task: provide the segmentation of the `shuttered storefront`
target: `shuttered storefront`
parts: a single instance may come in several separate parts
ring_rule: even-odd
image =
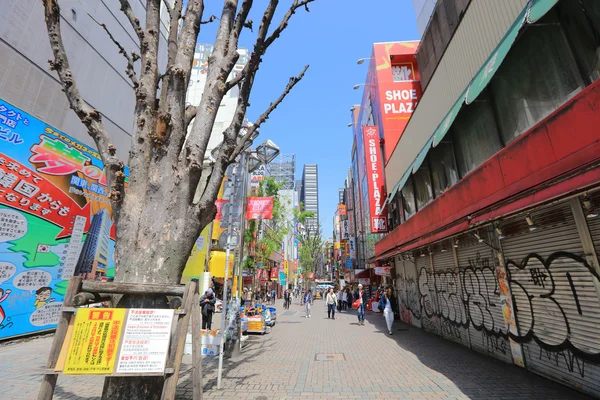
[[[469,317],[469,335],[471,348],[478,351],[509,363],[513,362],[508,337],[508,330],[504,320],[495,269],[497,264],[495,252],[490,245],[493,240],[489,228],[482,228],[477,233],[484,242],[479,242],[474,233],[468,236],[462,235],[457,250],[457,256],[462,279],[462,289]]]
[[[446,339],[454,341],[470,348],[470,346],[468,326],[469,322],[461,288],[461,278],[456,267],[452,248],[452,244],[448,242],[442,246],[435,246],[433,256],[433,263],[435,279],[435,289],[437,297],[438,311],[438,315],[440,319],[441,331],[441,335]]]
[[[435,287],[435,279],[431,271],[430,258],[424,248],[414,252],[414,257],[418,279],[417,283],[419,292],[421,297],[421,320],[422,328],[429,332],[439,335],[441,335],[440,322],[439,317],[437,316],[439,308]]]
[[[583,248],[570,203],[565,202],[545,207],[530,214],[528,222],[525,214],[510,219],[501,224],[504,236],[502,248],[509,275],[510,286],[515,304],[519,339],[522,343],[526,366],[531,371],[596,395],[600,392],[600,369],[597,364],[600,354],[600,305],[598,295],[598,279],[592,267],[587,264]],[[590,221],[589,225],[594,227],[595,221]]]

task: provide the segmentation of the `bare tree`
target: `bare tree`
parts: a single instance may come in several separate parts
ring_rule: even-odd
[[[277,25],[272,23],[280,1],[269,0],[262,16],[248,63],[236,78],[228,79],[238,59],[238,41],[245,27],[252,32],[252,21],[247,19],[254,0],[224,0],[220,18],[212,16],[203,22],[204,0],[188,0],[185,12],[182,0],[175,0],[173,6],[166,0],[146,0],[146,23],[143,27],[127,0],[118,0],[140,43],[140,54],[129,52],[118,43],[105,25],[101,24],[127,62],[126,72],[135,90],[134,124],[128,163],[130,170],[128,188],[125,192],[124,161],[119,159],[103,124],[101,111],[91,107],[82,99],[69,64],[61,35],[59,0],[42,0],[49,39],[54,59],[49,61],[50,68],[57,73],[69,103],[95,142],[104,162],[111,191],[110,196],[117,235],[115,254],[116,272],[115,281],[134,283],[178,283],[188,256],[199,233],[216,215],[215,200],[226,169],[243,150],[244,145],[305,74],[308,65],[297,76],[290,79],[282,93],[240,138],[239,134],[246,114],[254,81],[266,51],[280,36],[298,9],[309,11],[308,4],[315,0],[293,0]],[[219,19],[213,54],[209,58],[206,84],[200,106],[186,106],[185,97],[190,77],[195,49],[201,25]],[[156,378],[132,379],[113,378],[105,387],[104,397],[114,399],[159,398],[162,381]],[[232,122],[223,133],[224,139],[211,165],[205,164],[205,154],[219,107],[225,94],[235,86],[239,87],[239,98]],[[166,71],[159,71],[158,62],[161,2],[167,7],[170,22]],[[121,306],[160,306],[166,299],[139,297],[121,299]],[[134,65],[140,61],[140,72],[136,74]]]

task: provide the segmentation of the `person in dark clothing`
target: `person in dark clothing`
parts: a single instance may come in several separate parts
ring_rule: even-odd
[[[211,330],[212,321],[212,317],[215,310],[216,298],[212,289],[208,289],[205,293],[200,299],[200,304],[202,311],[202,329],[206,329]]]

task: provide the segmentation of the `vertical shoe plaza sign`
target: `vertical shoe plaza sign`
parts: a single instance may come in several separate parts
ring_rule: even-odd
[[[366,165],[369,201],[370,211],[371,233],[382,233],[387,232],[387,209],[383,206],[384,200],[384,172],[382,156],[378,126],[364,126],[363,131],[364,145],[366,160]]]
[[[0,100],[0,339],[56,328],[68,279],[75,274],[85,279],[104,280],[114,275],[113,257],[115,233],[111,218],[112,213],[108,196],[109,192],[100,155],[92,148],[68,136],[10,104]]]

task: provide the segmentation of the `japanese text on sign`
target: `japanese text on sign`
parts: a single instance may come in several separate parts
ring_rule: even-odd
[[[111,374],[113,371],[126,309],[106,309],[82,308],[77,311],[73,333],[70,343],[64,370],[64,374]]]
[[[124,330],[123,339],[117,366],[117,373],[163,373],[169,348],[171,329],[174,314],[174,310],[148,309],[130,309]]]

